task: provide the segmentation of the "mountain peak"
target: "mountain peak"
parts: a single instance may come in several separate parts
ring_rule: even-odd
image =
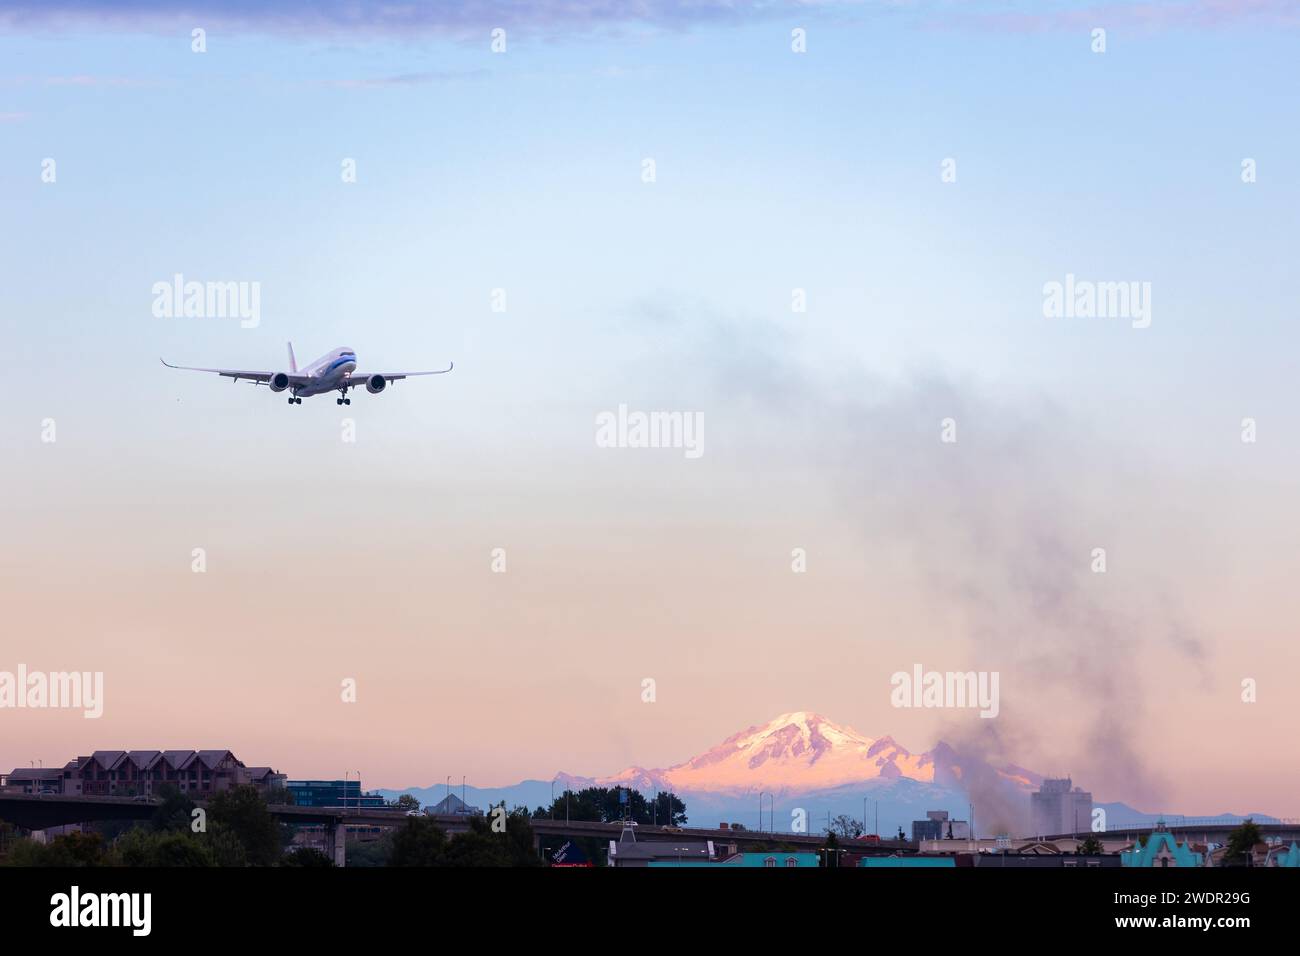
[[[652,774],[673,789],[741,792],[765,789],[787,791],[835,786],[877,778],[907,777],[928,782],[933,779],[933,765],[922,756],[914,756],[887,737],[871,738],[809,710],[784,713],[765,723],[749,727],[689,761]]]
[[[773,724],[806,723],[817,722],[815,723],[827,722],[823,716],[814,712],[804,711],[797,711],[779,715],[768,723]]]
[[[740,731],[710,749],[682,763],[660,770],[633,766],[616,775],[582,781],[585,785],[630,786],[643,790],[670,790],[683,793],[710,793],[735,796],[766,792],[775,795],[819,791],[844,786],[905,779],[920,783],[961,787],[966,763],[951,746],[941,741],[929,752],[914,755],[889,736],[870,737],[812,711],[792,711]],[[1009,766],[999,769],[988,767],[997,778],[1024,791],[1037,784],[1042,778],[1019,767]]]

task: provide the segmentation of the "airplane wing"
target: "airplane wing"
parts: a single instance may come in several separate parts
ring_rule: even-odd
[[[269,382],[276,372],[193,367],[173,365],[160,358],[161,363],[170,368],[184,370],[189,370],[213,373],[236,380],[247,380],[262,384]],[[289,374],[290,385],[298,385],[305,384],[308,380],[308,376]]]
[[[358,384],[363,384],[367,379],[376,374],[382,375],[385,380],[391,382],[409,377],[444,374],[450,372],[454,367],[454,363],[449,363],[448,369],[444,369],[429,371],[387,372],[359,372],[355,371],[348,377]]]

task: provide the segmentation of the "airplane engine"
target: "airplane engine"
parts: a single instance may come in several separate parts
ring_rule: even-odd
[[[387,383],[384,377],[379,374],[372,374],[366,381],[366,388],[369,393],[373,394],[377,394],[383,391],[386,387]]]
[[[267,384],[273,392],[281,392],[288,388],[290,383],[289,374],[282,372],[273,374]]]

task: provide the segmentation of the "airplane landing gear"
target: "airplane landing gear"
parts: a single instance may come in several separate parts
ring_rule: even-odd
[[[336,399],[336,404],[341,405],[351,405],[351,400],[346,397],[346,393],[343,393],[343,397]]]
[[[288,397],[288,403],[292,405],[293,404],[301,404],[303,399],[296,397]]]

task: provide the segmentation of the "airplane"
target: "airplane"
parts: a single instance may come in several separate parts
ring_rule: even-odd
[[[292,344],[288,342],[288,371],[272,372],[193,367],[173,365],[160,358],[165,366],[176,369],[209,372],[238,381],[242,379],[251,381],[256,385],[266,385],[274,392],[291,391],[288,404],[301,404],[303,398],[335,391],[341,393],[336,403],[340,405],[351,405],[351,399],[347,397],[348,390],[363,386],[373,395],[385,390],[391,382],[414,376],[445,374],[454,368],[454,363],[450,363],[447,369],[407,372],[356,373],[356,355],[353,349],[344,347],[334,349],[301,370],[297,367]]]

